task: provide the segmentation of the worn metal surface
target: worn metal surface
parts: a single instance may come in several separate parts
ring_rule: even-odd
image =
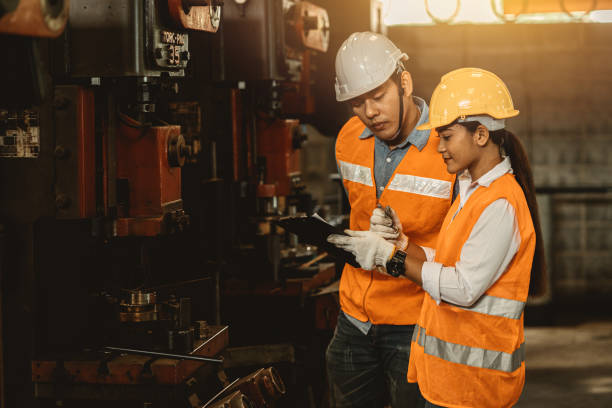
[[[288,43],[295,47],[302,48],[304,47],[323,52],[327,51],[329,46],[330,24],[328,13],[325,9],[307,1],[300,1],[295,3],[287,13],[288,18],[287,25],[287,37]]]
[[[94,96],[92,90],[80,86],[70,85],[62,85],[55,88],[54,111],[56,143],[54,152],[56,177],[55,188],[57,212],[57,219],[73,219],[93,217],[95,213],[95,187]]]
[[[107,346],[105,349],[110,351],[114,351],[128,354],[132,354],[146,356],[160,358],[181,359],[191,361],[197,361],[215,363],[222,363],[224,359],[203,357],[188,354],[172,353],[159,352],[155,351],[139,349]]]
[[[168,143],[171,136],[180,134],[180,126],[163,126],[138,129],[122,125],[119,130],[117,145],[117,174],[119,179],[127,179],[129,183],[129,217],[151,217],[160,216],[165,213],[164,206],[181,200],[181,169],[177,167],[171,167],[168,158]]]
[[[211,32],[216,32],[219,27],[221,16],[222,5],[216,4],[203,6],[195,5],[186,10],[183,5],[190,2],[183,0],[168,0],[168,7],[170,15],[174,21],[182,27],[186,29]],[[210,1],[214,3],[218,2]]]
[[[78,353],[73,355],[71,359],[64,359],[60,365],[56,359],[40,359],[32,362],[32,380],[37,383],[57,383],[59,379],[63,377],[65,388],[77,383],[98,384],[146,384],[175,385],[181,383],[205,363],[197,361],[192,361],[162,358],[154,360],[150,357],[131,354],[112,356],[105,362],[98,353],[94,354]],[[213,326],[213,335],[204,341],[198,340],[192,355],[209,357],[217,355],[226,348],[229,342],[228,326]]]
[[[276,194],[282,196],[286,196],[290,194],[292,185],[292,178],[300,174],[300,153],[299,146],[296,146],[296,141],[299,137],[298,126],[300,121],[289,119],[272,121],[263,119],[258,121],[258,152],[260,156],[266,157],[266,184],[276,184]]]
[[[236,408],[248,408],[254,406],[250,399],[240,391],[236,391],[228,396],[220,399],[215,402],[205,404],[202,408],[225,408],[229,407]]]
[[[230,368],[244,366],[259,366],[282,362],[295,363],[295,351],[293,345],[289,344],[269,344],[267,345],[259,345],[229,348],[224,351],[224,368]]]
[[[20,0],[16,8],[4,14],[0,14],[0,33],[14,34],[41,37],[57,37],[63,32],[68,18],[69,6],[70,0]]]
[[[254,80],[283,79],[287,73],[287,65],[285,59],[285,33],[283,9],[283,1],[271,0],[263,0],[261,1],[251,1],[244,5],[240,5],[233,1],[225,1],[224,6],[224,14],[222,35],[225,54],[225,80]]]
[[[72,0],[68,30],[69,51],[68,72],[74,76],[97,76],[101,77],[134,76],[158,76],[163,72],[167,72],[172,76],[182,76],[190,57],[188,49],[188,34],[182,29],[166,26],[163,21],[169,17],[162,15],[161,0]]]

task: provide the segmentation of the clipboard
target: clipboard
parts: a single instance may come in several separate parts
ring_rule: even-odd
[[[316,214],[312,216],[293,216],[283,217],[275,221],[279,226],[288,231],[297,235],[301,243],[314,245],[325,251],[332,256],[344,261],[355,267],[360,267],[353,254],[337,247],[327,241],[327,237],[332,234],[346,235],[343,230],[328,223]]]

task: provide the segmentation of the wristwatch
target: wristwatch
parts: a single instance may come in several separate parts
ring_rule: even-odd
[[[394,253],[390,260],[386,263],[386,270],[388,274],[394,277],[398,277],[405,273],[405,269],[404,264],[405,262],[406,254],[404,251],[397,249]]]

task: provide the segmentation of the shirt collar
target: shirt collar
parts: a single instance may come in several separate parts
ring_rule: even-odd
[[[421,114],[419,119],[415,127],[403,143],[396,147],[400,149],[406,147],[409,143],[415,146],[420,151],[424,148],[428,141],[430,133],[430,130],[417,130],[416,127],[428,121],[429,113],[429,109],[426,102],[421,98],[413,95],[413,100],[420,110]],[[367,126],[359,137],[359,139],[366,139],[374,135],[372,132]]]
[[[459,176],[459,180],[463,182],[469,182],[470,186],[473,186],[477,184],[486,187],[490,187],[491,183],[502,176],[507,173],[513,174],[513,170],[511,166],[510,158],[507,155],[500,163],[495,166],[490,170],[475,181],[472,181],[471,175],[467,169],[462,172]]]

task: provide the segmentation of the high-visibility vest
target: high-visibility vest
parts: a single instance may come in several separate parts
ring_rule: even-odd
[[[460,258],[461,251],[479,217],[488,205],[504,197],[515,210],[520,236],[520,245],[518,251],[499,279],[471,307],[461,307],[442,301],[438,305],[427,293],[412,341],[408,378],[408,382],[418,382],[422,394],[429,402],[447,407],[497,407],[509,407],[515,404],[521,394],[525,377],[524,353],[523,312],[528,293],[531,268],[535,246],[535,234],[528,206],[522,190],[512,174],[507,173],[496,180],[488,187],[480,186],[468,199],[463,208],[458,211],[459,199],[455,201],[444,221],[436,249],[436,262],[453,267]]]
[[[420,151],[414,146],[410,146],[404,157],[395,170],[378,201],[383,206],[390,205],[397,213],[402,223],[404,233],[416,244],[434,247],[443,219],[450,206],[454,176],[449,174],[441,156],[437,151],[439,140],[432,132],[425,147]],[[409,280],[389,277],[376,272],[353,267],[347,264],[343,270],[340,286],[340,300],[342,311],[358,319],[376,324],[392,324],[397,325],[416,324],[424,294],[420,287]],[[336,157],[351,207],[350,218],[350,228],[354,230],[368,230],[371,216],[377,204],[376,186],[374,176],[374,137],[359,139],[366,126],[356,117],[352,117],[340,131],[336,144]]]

